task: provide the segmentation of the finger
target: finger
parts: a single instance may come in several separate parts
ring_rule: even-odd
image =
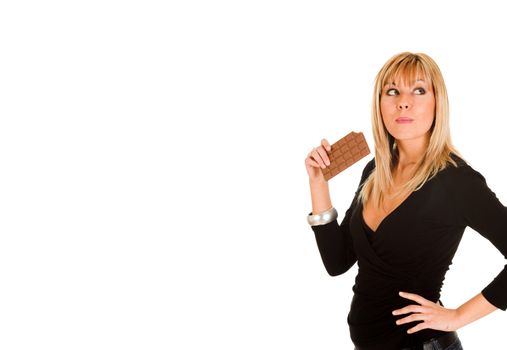
[[[315,148],[312,152],[312,158],[318,163],[321,168],[325,168],[326,167],[319,152],[318,153],[318,148]]]
[[[317,149],[317,151],[327,166],[328,165],[330,164],[330,161],[326,151],[323,146],[319,146]]]
[[[417,302],[422,305],[426,305],[433,304],[431,303],[433,302],[429,301],[421,296],[416,294],[403,292],[399,292],[399,294],[401,297],[409,299]]]
[[[331,151],[331,147],[328,141],[325,138],[321,140],[321,143],[329,153],[330,149]]]
[[[407,330],[407,333],[411,334],[424,329],[429,328],[427,324],[425,322],[421,322],[423,323],[420,323],[414,327],[411,328]]]
[[[305,162],[305,164],[311,165],[311,166],[315,167],[320,168],[320,165],[311,158],[307,158]]]
[[[420,305],[410,305],[403,308],[393,311],[393,315],[398,315],[414,312],[424,313],[428,311],[427,308],[424,307]]]
[[[416,313],[403,318],[396,321],[396,324],[399,325],[412,322],[419,321],[425,321],[430,318],[429,317],[428,315],[421,313]]]

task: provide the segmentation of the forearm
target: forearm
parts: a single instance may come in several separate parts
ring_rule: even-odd
[[[338,276],[348,271],[354,264],[357,260],[351,243],[347,238],[350,234],[343,232],[343,228],[339,226],[336,220],[335,220],[327,224],[318,226],[312,226],[313,231],[314,231],[317,244],[322,260],[327,272],[331,276]]]
[[[493,305],[480,293],[462,305],[456,310],[457,318],[457,323],[455,329],[458,329],[489,314],[499,308]]]
[[[312,214],[318,214],[327,210],[332,207],[330,196],[328,182],[324,181],[322,182],[310,182],[310,186],[312,205]]]

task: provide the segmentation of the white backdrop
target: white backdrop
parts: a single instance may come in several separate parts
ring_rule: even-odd
[[[435,59],[445,76],[450,98],[452,137],[457,148],[486,181],[503,203],[507,203],[507,188],[502,161],[505,156],[505,88],[507,55],[504,43],[507,24],[499,2],[482,1],[480,7],[471,2],[339,1],[103,1],[1,2],[0,13],[0,349],[352,349],[346,321],[357,264],[342,276],[332,278],[326,273],[305,215],[312,209],[304,158],[325,137],[332,143],[350,131],[363,131],[371,148],[370,102],[375,74],[389,57],[402,51],[425,52]],[[447,307],[458,307],[481,291],[503,268],[505,257],[486,239],[468,227],[443,285],[442,300]],[[507,314],[499,310],[457,331],[466,350],[502,346]],[[370,155],[330,181],[332,201],[342,220]]]

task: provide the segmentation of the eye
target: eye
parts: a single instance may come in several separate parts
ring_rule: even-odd
[[[390,90],[389,88],[386,92],[386,95],[393,96],[397,95],[398,93],[398,91],[396,89],[392,88]]]
[[[417,88],[413,91],[416,91],[416,94],[422,95],[426,93],[425,92],[424,88]]]

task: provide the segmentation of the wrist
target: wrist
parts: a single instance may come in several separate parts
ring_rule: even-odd
[[[312,213],[308,214],[307,219],[308,223],[312,226],[316,226],[323,225],[327,224],[337,219],[337,213],[336,208],[332,207],[327,210],[323,212],[314,214]]]
[[[324,179],[313,179],[309,180],[310,187],[326,187],[328,186],[328,182]]]
[[[452,330],[457,330],[464,326],[462,310],[459,308],[452,310],[454,311],[454,315],[452,323]]]

